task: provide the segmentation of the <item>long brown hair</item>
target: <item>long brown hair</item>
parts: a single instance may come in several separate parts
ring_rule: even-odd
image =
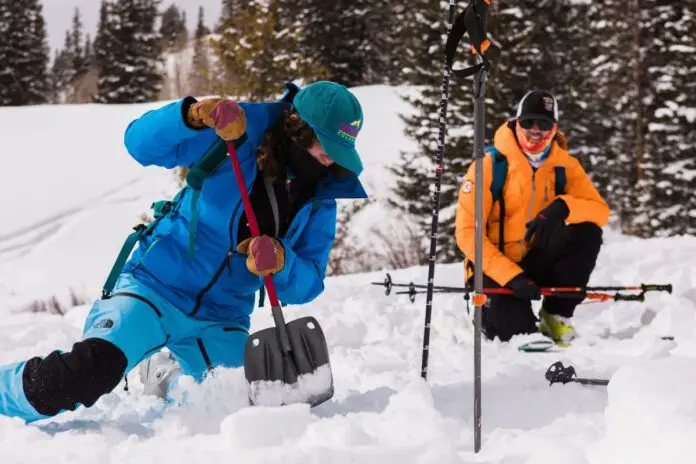
[[[290,109],[283,110],[283,112],[277,124],[270,130],[266,134],[262,143],[258,148],[256,154],[257,167],[274,181],[280,176],[285,176],[285,163],[282,155],[279,151],[283,149],[284,144],[288,142],[294,143],[298,146],[304,149],[310,148],[313,143],[316,136],[312,128]]]

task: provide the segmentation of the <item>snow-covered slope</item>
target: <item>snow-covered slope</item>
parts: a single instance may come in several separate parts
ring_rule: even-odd
[[[201,385],[181,382],[183,405],[168,408],[153,398],[141,396],[137,373],[130,373],[130,391],[120,386],[92,407],[29,426],[0,416],[0,463],[160,463],[223,462],[284,463],[568,463],[624,463],[687,462],[693,455],[692,431],[696,430],[696,403],[692,388],[696,377],[696,237],[638,240],[607,232],[592,284],[673,283],[674,294],[649,294],[646,303],[605,303],[584,305],[578,308],[576,326],[583,337],[563,353],[523,354],[515,348],[531,336],[518,337],[511,343],[483,342],[483,448],[479,456],[473,453],[473,341],[471,321],[461,296],[436,295],[433,313],[428,383],[420,379],[424,308],[423,296],[412,303],[404,296],[385,296],[382,288],[369,283],[383,280],[384,273],[359,274],[327,279],[325,292],[310,305],[287,308],[287,319],[311,314],[320,321],[329,342],[336,392],[332,400],[318,407],[248,408],[242,369],[221,370]],[[15,311],[35,298],[65,294],[69,286],[95,297],[123,240],[152,201],[173,193],[173,174],[157,168],[143,168],[129,158],[122,147],[123,130],[131,119],[154,105],[104,106],[79,106],[0,109],[1,160],[5,175],[0,186],[0,363],[8,363],[57,349],[68,349],[80,334],[89,305],[77,306],[64,317]],[[410,148],[395,111],[400,105],[395,88],[375,87],[355,90],[365,105],[366,130],[358,140],[367,165],[365,183],[377,198],[388,193],[379,174],[385,165],[398,160],[398,149]],[[558,360],[574,365],[580,376],[611,378],[609,387],[585,387],[573,384],[549,386],[543,377],[547,366]],[[443,285],[461,285],[461,266],[456,264],[437,267],[436,282]],[[426,267],[391,272],[396,281],[426,282]],[[267,307],[254,312],[253,331],[273,324]]]

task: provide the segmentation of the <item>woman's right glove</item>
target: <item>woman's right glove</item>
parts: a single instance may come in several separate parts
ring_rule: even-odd
[[[209,99],[204,99],[193,104],[189,108],[187,116],[187,121],[192,127],[199,128],[208,127],[213,128],[220,137],[227,141],[231,141],[236,140],[242,136],[246,129],[246,120],[244,111],[236,101],[228,99],[218,98],[211,98]]]
[[[280,272],[285,267],[285,252],[283,246],[278,240],[265,235],[249,238],[240,243],[237,248],[237,251],[248,255],[246,262],[247,269],[252,273],[262,277],[274,273]]]

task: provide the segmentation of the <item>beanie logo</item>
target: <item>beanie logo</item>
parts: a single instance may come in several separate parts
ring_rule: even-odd
[[[347,123],[343,123],[340,125],[337,133],[339,137],[354,143],[359,132],[361,120],[356,120],[349,124]]]

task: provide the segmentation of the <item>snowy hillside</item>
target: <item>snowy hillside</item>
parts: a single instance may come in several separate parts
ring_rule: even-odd
[[[531,336],[516,337],[510,344],[483,342],[483,450],[473,454],[473,341],[471,321],[461,296],[435,295],[428,383],[420,380],[424,303],[422,295],[413,304],[404,296],[385,296],[383,289],[369,283],[384,280],[383,272],[328,278],[325,292],[310,305],[286,308],[288,320],[311,314],[322,324],[329,345],[336,390],[335,398],[319,407],[247,408],[242,369],[221,370],[200,386],[182,382],[183,405],[166,409],[158,400],[138,394],[142,387],[135,372],[131,373],[129,392],[121,385],[94,406],[28,426],[18,420],[0,417],[0,463],[42,463],[71,464],[232,462],[247,463],[407,463],[576,464],[688,462],[696,451],[696,394],[696,237],[638,240],[608,232],[591,284],[673,283],[673,295],[649,293],[646,302],[586,304],[578,308],[576,326],[582,337],[566,352],[525,354],[515,348]],[[69,287],[95,298],[126,235],[152,201],[173,193],[173,174],[157,168],[143,168],[125,154],[122,142],[123,129],[132,118],[157,105],[110,106],[76,106],[0,109],[1,160],[5,173],[0,188],[3,214],[0,227],[0,363],[8,363],[57,349],[68,349],[79,336],[89,305],[78,306],[64,317],[16,311],[34,299],[66,294]],[[395,110],[403,107],[394,88],[372,87],[355,90],[365,107],[365,129],[357,143],[366,160],[366,186],[378,199],[388,193],[382,168],[398,159],[398,150],[410,148]],[[574,365],[580,376],[612,379],[609,387],[586,387],[574,384],[549,386],[543,375],[550,364],[558,360]],[[461,285],[461,266],[437,266],[436,284]],[[391,272],[396,281],[425,283],[427,267]],[[268,307],[254,312],[252,331],[272,324]],[[378,203],[365,221],[384,219]]]

